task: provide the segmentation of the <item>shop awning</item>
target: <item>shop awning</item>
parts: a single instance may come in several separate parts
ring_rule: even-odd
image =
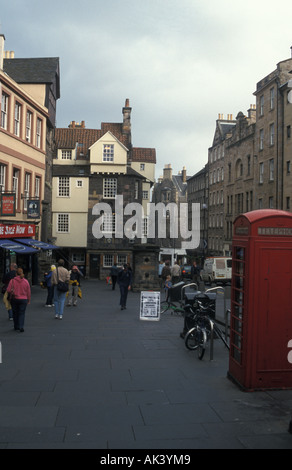
[[[13,240],[5,239],[0,239],[0,248],[15,252],[15,253],[22,254],[26,254],[37,253],[38,251],[39,250],[33,248],[33,247],[27,245],[21,244]]]
[[[48,250],[59,249],[59,247],[45,242],[33,239],[27,238],[18,238],[14,240],[18,243],[20,243],[37,249]]]

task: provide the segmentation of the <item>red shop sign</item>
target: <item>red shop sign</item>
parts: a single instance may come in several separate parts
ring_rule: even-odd
[[[33,224],[23,224],[19,223],[17,224],[10,224],[12,225],[4,224],[0,224],[0,238],[10,238],[19,237],[17,238],[24,237],[31,237],[35,236],[35,225]]]

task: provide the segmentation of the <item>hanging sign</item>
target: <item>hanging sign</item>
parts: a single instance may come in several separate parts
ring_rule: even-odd
[[[16,197],[15,193],[2,193],[0,194],[1,200],[1,216],[15,216],[16,214]]]
[[[40,201],[38,200],[28,200],[27,203],[27,218],[40,218]]]

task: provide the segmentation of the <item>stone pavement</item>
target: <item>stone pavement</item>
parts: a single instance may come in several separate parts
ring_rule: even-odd
[[[203,361],[199,361],[195,352],[188,351],[179,335],[183,324],[183,318],[169,315],[163,316],[160,321],[142,321],[139,316],[140,294],[129,292],[127,310],[121,311],[119,307],[119,292],[100,281],[85,280],[82,287],[83,297],[77,307],[65,308],[63,320],[55,320],[53,308],[44,308],[46,292],[37,286],[32,287],[32,303],[27,309],[24,333],[15,332],[9,322],[2,301],[0,316],[0,339],[2,346],[2,362],[0,366],[0,449],[250,449],[292,449],[292,435],[287,431],[291,418],[292,390],[245,393],[227,378],[228,352],[217,339],[214,346],[214,360],[210,361],[207,351]]]

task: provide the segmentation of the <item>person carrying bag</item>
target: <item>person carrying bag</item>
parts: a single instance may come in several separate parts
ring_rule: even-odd
[[[58,262],[58,266],[56,270],[53,271],[51,281],[53,286],[55,286],[54,291],[55,319],[63,319],[63,314],[66,297],[66,293],[68,292],[69,288],[69,283],[70,275],[68,270],[64,266],[64,260],[60,259]]]

